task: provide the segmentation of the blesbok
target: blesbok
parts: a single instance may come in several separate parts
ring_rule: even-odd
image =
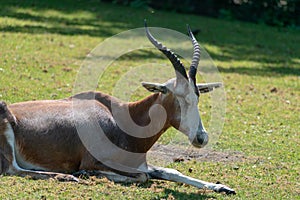
[[[157,167],[148,165],[146,161],[146,153],[166,130],[172,126],[187,135],[192,145],[199,148],[205,146],[208,142],[208,135],[201,121],[198,109],[199,94],[211,91],[221,86],[221,83],[196,84],[196,74],[200,56],[200,48],[190,29],[188,28],[189,33],[194,49],[192,60],[188,75],[182,63],[174,53],[156,40],[149,31],[145,22],[146,34],[151,43],[169,59],[175,69],[176,77],[162,84],[152,83],[141,83],[145,88],[154,94],[136,102],[123,102],[113,97],[100,92],[83,92],[65,99],[57,100],[44,100],[23,102],[7,105],[0,101],[0,174],[24,176],[30,176],[37,179],[53,178],[66,181],[81,181],[75,175],[86,172],[93,172],[117,182],[143,182],[149,179],[161,179],[189,184],[199,188],[208,189],[229,194],[235,194],[234,190],[224,185],[211,183],[186,176],[173,169]],[[126,126],[133,122],[137,128],[135,134],[127,131],[131,128]],[[100,135],[100,140],[94,139]]]

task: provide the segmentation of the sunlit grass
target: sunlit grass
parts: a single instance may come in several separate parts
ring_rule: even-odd
[[[201,32],[196,37],[207,50],[221,73],[226,93],[226,116],[223,131],[217,143],[213,148],[220,151],[239,151],[244,153],[247,160],[225,163],[192,161],[168,164],[184,173],[205,180],[215,182],[219,181],[236,189],[238,193],[235,199],[298,199],[300,194],[299,178],[300,146],[299,132],[300,122],[299,118],[300,108],[300,35],[298,30],[281,29],[239,22],[233,22],[188,15],[136,9],[101,3],[97,1],[66,1],[36,2],[7,1],[0,5],[0,99],[10,103],[38,99],[56,99],[68,97],[72,94],[77,73],[85,56],[97,45],[108,37],[128,29],[142,27],[144,18],[148,19],[149,25],[174,29],[185,34],[187,22],[194,28],[200,28]],[[232,199],[223,195],[204,192],[189,186],[161,181],[129,185],[115,184],[104,179],[90,179],[90,185],[82,185],[52,181],[31,180],[17,177],[1,176],[0,199],[72,199],[117,199],[193,199],[204,198]],[[97,88],[110,94],[119,78],[134,67],[147,63],[168,64],[167,60],[157,51],[139,51],[122,57],[108,68]],[[210,96],[205,94],[200,97],[199,107],[205,126],[210,122]],[[161,143],[177,144],[188,139],[171,129],[160,139]],[[130,100],[137,100],[148,95],[147,91],[140,87],[133,94]],[[193,173],[189,173],[189,168],[193,168]]]

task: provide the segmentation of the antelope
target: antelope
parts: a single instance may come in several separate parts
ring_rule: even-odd
[[[174,169],[165,168],[148,165],[146,159],[146,153],[169,127],[174,127],[188,137],[192,145],[198,148],[204,147],[208,142],[208,135],[202,123],[198,109],[199,95],[213,90],[222,86],[222,83],[214,83],[196,84],[196,76],[198,64],[200,60],[200,46],[188,26],[188,31],[194,50],[191,64],[188,74],[179,58],[169,49],[155,39],[150,32],[145,21],[146,35],[150,42],[167,57],[172,64],[175,71],[176,77],[162,84],[157,83],[143,82],[142,86],[154,94],[135,102],[125,102],[101,92],[90,91],[79,93],[68,98],[57,100],[41,100],[16,103],[8,105],[4,102],[0,102],[0,174],[23,176],[29,176],[35,179],[47,179],[52,178],[63,181],[73,181],[80,182],[79,174],[92,172],[116,182],[144,182],[150,179],[166,180],[188,184],[201,189],[207,189],[228,194],[235,194],[234,190],[224,185],[211,183],[187,176]],[[137,128],[135,133],[128,131],[130,117]],[[94,139],[100,135],[99,139]]]

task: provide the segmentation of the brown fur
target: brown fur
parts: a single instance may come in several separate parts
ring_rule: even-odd
[[[122,148],[132,152],[146,153],[166,129],[172,125],[172,117],[174,114],[174,104],[170,103],[175,101],[171,95],[162,102],[161,94],[157,93],[150,96],[140,101],[131,103],[124,103],[115,98],[99,92],[87,92],[78,94],[66,99],[60,100],[32,101],[13,104],[8,107],[10,112],[12,112],[16,119],[16,123],[13,127],[15,137],[16,149],[21,156],[25,161],[48,171],[55,172],[71,173],[80,170],[90,170],[117,171],[108,168],[94,158],[85,148],[77,134],[76,128],[71,120],[72,100],[80,99],[79,103],[75,106],[81,106],[84,108],[89,109],[86,105],[91,101],[97,105],[102,110],[111,116],[111,105],[113,104],[121,107],[128,105],[130,113],[133,119],[138,125],[143,126],[147,125],[150,121],[148,112],[151,106],[156,103],[164,106],[167,111],[168,118],[162,130],[150,137],[144,138],[137,138],[127,134],[118,129],[116,133],[107,132],[106,135],[115,144]],[[2,137],[0,142],[5,143],[5,137]],[[2,144],[1,150],[5,149],[5,144]],[[8,153],[4,153],[0,155],[6,155]],[[1,161],[5,160],[2,156]]]
[[[12,163],[12,151],[6,140],[6,138],[4,135],[4,133],[6,129],[6,125],[7,123],[3,122],[5,121],[0,119],[0,174],[6,174],[9,169],[9,167]]]
[[[8,143],[4,134],[7,129],[7,126],[9,122],[14,123],[13,117],[11,113],[9,112],[5,103],[4,102],[0,102],[0,174],[4,174],[8,172],[9,168],[9,166],[11,166],[13,158],[12,154],[12,150]]]

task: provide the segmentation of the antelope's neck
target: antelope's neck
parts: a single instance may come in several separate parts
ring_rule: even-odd
[[[158,93],[153,94],[137,102],[125,103],[115,98],[105,94],[101,93],[95,93],[91,92],[77,95],[76,94],[76,98],[81,98],[85,99],[89,98],[97,100],[107,107],[112,114],[118,126],[117,130],[114,131],[114,134],[107,134],[111,141],[120,147],[126,150],[133,152],[142,152],[146,153],[166,130],[171,126],[170,119],[174,114],[174,111],[171,104],[172,100],[168,101],[162,97],[162,94]],[[149,112],[151,107],[156,104],[163,106],[166,111],[167,116],[163,124],[160,124],[160,127],[157,128],[157,125],[153,123],[150,125],[154,125],[154,128],[149,127],[144,129],[143,128],[148,126],[151,122]],[[153,118],[153,116],[158,118],[160,113],[155,113],[155,110],[154,113],[151,113]],[[131,133],[133,129],[133,132],[138,132],[138,137]],[[115,137],[117,133],[118,137]],[[156,129],[155,131],[152,130]]]
[[[137,137],[138,142],[143,144],[144,150],[142,151],[148,151],[159,138],[170,126],[170,111],[165,108],[162,96],[163,95],[159,93],[155,93],[139,101],[130,103],[128,104],[129,110],[130,115],[135,124],[139,126],[144,130],[142,137]],[[164,109],[165,115],[161,117],[161,111],[157,110],[152,111],[151,108],[156,105],[161,105]],[[149,112],[151,109],[151,112],[152,118],[157,118],[152,121]],[[158,122],[153,122],[156,120]],[[161,121],[158,119],[162,119]],[[129,120],[131,119],[126,119]]]
[[[136,102],[132,102],[128,104],[130,114],[135,123],[140,126],[145,126],[149,124],[150,122],[149,111],[152,106],[156,104],[161,104],[159,96],[160,97],[158,93],[146,97],[146,98]]]

